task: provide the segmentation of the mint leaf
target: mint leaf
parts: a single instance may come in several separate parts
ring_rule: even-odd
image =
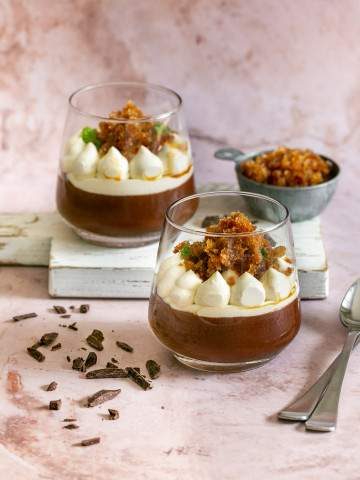
[[[102,143],[97,134],[97,130],[93,128],[89,127],[84,127],[81,133],[82,140],[86,143],[94,143],[98,150],[101,147]]]
[[[171,131],[169,127],[163,123],[155,123],[153,127],[154,130],[157,136],[161,136],[167,134],[169,134]]]
[[[263,247],[260,249],[262,256],[266,258],[268,255],[268,254],[267,250]]]
[[[186,258],[190,256],[191,252],[191,250],[189,244],[185,244],[181,249],[180,252],[180,254],[182,258]]]

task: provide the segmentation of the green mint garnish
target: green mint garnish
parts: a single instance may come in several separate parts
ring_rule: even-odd
[[[181,249],[181,252],[180,250],[181,257],[186,258],[190,256],[191,252],[191,250],[189,244],[185,244]]]
[[[94,143],[98,150],[100,148],[102,143],[97,134],[97,130],[93,128],[89,127],[84,127],[81,133],[82,140],[86,143]]]
[[[154,124],[153,128],[157,136],[161,136],[170,133],[171,131],[169,127],[163,123],[157,123],[155,124]]]
[[[268,252],[267,251],[263,246],[260,251],[261,251],[262,256],[266,258],[268,256]]]

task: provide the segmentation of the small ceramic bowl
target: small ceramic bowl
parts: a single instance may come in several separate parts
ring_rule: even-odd
[[[255,158],[262,154],[272,150],[268,150],[246,153],[239,150],[231,148],[223,148],[215,152],[215,157],[224,160],[229,160],[235,162],[235,169],[237,176],[240,190],[265,195],[273,198],[279,201],[289,209],[292,222],[298,222],[308,220],[319,215],[326,207],[330,201],[336,189],[340,171],[338,164],[331,159],[323,155],[320,156],[328,161],[331,167],[330,175],[328,180],[318,185],[303,187],[282,187],[258,182],[248,178],[242,173],[241,164],[244,162]]]

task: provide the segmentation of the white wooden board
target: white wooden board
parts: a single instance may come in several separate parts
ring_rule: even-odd
[[[149,296],[156,258],[157,244],[133,249],[109,249],[89,244],[78,238],[62,221],[57,212],[33,214],[0,214],[0,265],[49,266],[49,294],[56,297],[123,298],[145,298]],[[326,256],[321,236],[319,218],[310,221],[293,224],[295,251],[299,274],[301,299],[321,299],[328,295],[329,283]],[[229,190],[235,187],[228,185],[210,184],[201,190]]]

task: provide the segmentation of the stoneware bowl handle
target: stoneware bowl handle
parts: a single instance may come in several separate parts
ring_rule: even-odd
[[[231,148],[224,148],[217,150],[214,154],[216,158],[223,160],[228,160],[236,162],[239,162],[245,155],[245,153],[237,149]]]

